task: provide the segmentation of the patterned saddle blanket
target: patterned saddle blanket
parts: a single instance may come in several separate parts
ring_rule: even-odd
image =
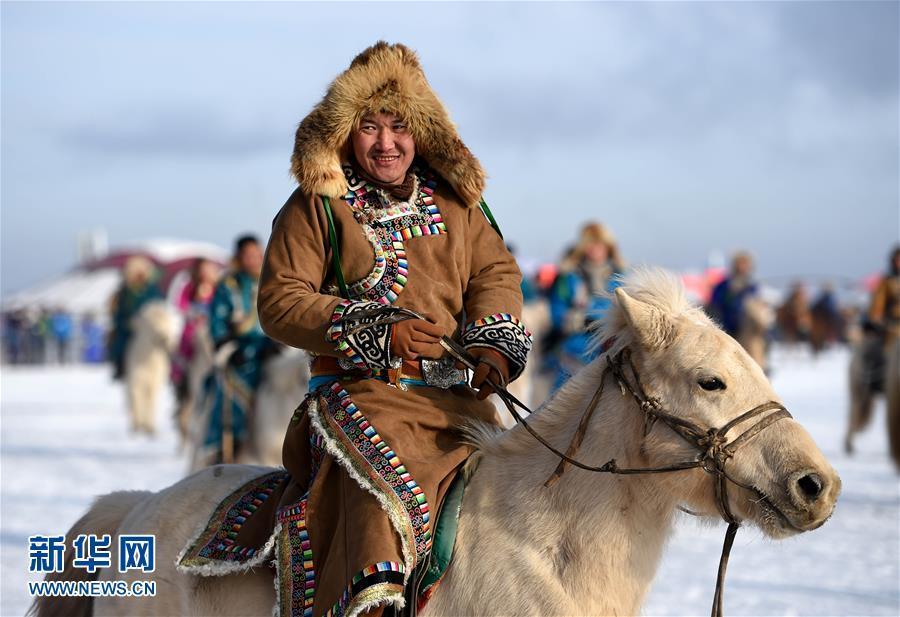
[[[206,576],[214,576],[245,571],[252,567],[265,564],[273,553],[278,516],[277,507],[291,476],[284,470],[278,470],[255,477],[238,487],[219,503],[212,513],[204,528],[191,540],[178,557],[177,564],[179,570]]]
[[[177,560],[177,566],[180,571],[203,576],[215,576],[242,572],[261,565],[280,568],[279,560],[286,558],[285,567],[290,567],[291,552],[308,550],[308,543],[285,543],[286,550],[279,546],[279,522],[292,516],[292,506],[277,508],[282,496],[290,481],[290,475],[282,469],[260,475],[243,484],[232,492],[213,510],[206,525],[183,549]],[[416,584],[408,586],[405,614],[413,615],[424,606],[437,588],[451,562],[465,485],[462,475],[457,475],[448,490],[440,509],[431,551],[428,558],[417,569],[411,579]]]

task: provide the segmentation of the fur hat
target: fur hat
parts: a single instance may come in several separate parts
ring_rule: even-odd
[[[366,113],[394,113],[405,121],[415,142],[417,154],[448,182],[466,205],[472,207],[479,203],[485,183],[485,174],[479,162],[461,140],[446,110],[428,83],[415,52],[401,44],[390,45],[382,40],[359,54],[347,69],[333,81],[323,99],[298,126],[291,163],[291,172],[306,193],[341,198],[348,192],[348,185],[341,168],[341,159],[352,132]]]
[[[147,257],[140,255],[134,255],[127,258],[123,266],[122,271],[123,279],[127,285],[131,285],[140,284],[151,279],[154,273],[155,267],[152,261]]]
[[[590,221],[581,228],[578,242],[564,259],[563,269],[574,269],[585,257],[588,249],[591,245],[600,244],[605,245],[608,251],[608,258],[612,267],[617,271],[624,271],[624,263],[620,255],[616,238],[610,229],[601,223],[594,221]]]

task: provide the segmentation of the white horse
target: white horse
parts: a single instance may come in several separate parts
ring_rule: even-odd
[[[176,317],[163,301],[152,301],[143,306],[131,321],[132,333],[125,354],[125,382],[131,431],[142,432],[153,436],[156,431],[155,417],[159,393],[167,382],[170,369],[170,356],[177,343],[178,321]]]
[[[247,436],[247,443],[238,451],[237,464],[260,464],[270,466],[280,466],[282,461],[282,445],[290,419],[307,392],[310,375],[308,355],[298,349],[289,348],[284,351],[267,359],[262,368],[262,378],[254,399]],[[209,419],[210,401],[205,397],[200,397],[190,431],[190,468],[192,472],[207,466],[212,454],[203,444]]]
[[[424,615],[636,615],[649,589],[680,504],[706,516],[718,516],[712,479],[700,469],[627,477],[570,469],[549,489],[543,485],[559,461],[520,426],[505,432],[473,428],[478,449],[464,499],[452,564],[425,609]],[[573,377],[552,400],[530,417],[531,426],[558,448],[566,447],[605,374],[607,383],[577,456],[593,466],[615,458],[621,467],[663,466],[696,458],[698,452],[660,420],[648,426],[643,410],[604,371],[609,355],[628,347],[645,388],[675,416],[708,427],[719,427],[762,403],[779,400],[760,368],[734,340],[715,327],[700,310],[690,307],[676,278],[657,272],[635,272],[620,289],[600,336],[614,338],[613,348]],[[271,612],[276,600],[271,571],[265,568],[217,577],[199,577],[176,570],[175,558],[208,519],[213,508],[233,489],[268,470],[243,466],[217,466],[198,473],[158,493],[120,493],[102,497],[70,533],[157,533],[157,572],[119,574],[113,569],[102,570],[103,579],[156,579],[157,595],[151,598],[97,598],[92,606],[94,615],[263,615]],[[769,537],[782,538],[817,528],[833,513],[841,481],[802,426],[786,417],[745,443],[727,463],[728,474],[752,490],[728,483],[727,501],[734,516],[760,527]],[[55,598],[37,600],[37,615],[54,615]],[[86,572],[69,567],[55,578],[89,578]],[[760,419],[756,418],[727,432],[731,441]],[[274,548],[270,543],[261,553],[267,557]]]
[[[213,368],[214,348],[211,336],[207,327],[200,327],[194,330],[192,338],[193,353],[185,368],[183,377],[184,381],[184,391],[177,405],[175,416],[176,423],[179,433],[179,452],[191,444],[192,430],[195,410],[203,397],[203,391],[206,378]]]

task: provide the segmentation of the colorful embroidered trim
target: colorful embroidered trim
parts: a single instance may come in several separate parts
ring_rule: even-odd
[[[243,444],[247,437],[247,417],[252,409],[253,393],[246,381],[247,377],[234,368],[229,366],[222,371],[214,373],[211,387],[213,395],[205,397],[203,401],[205,421],[202,439],[202,448],[197,454],[198,460],[203,459],[211,460],[220,455],[225,431],[224,418],[226,408],[230,413],[230,432],[236,444]]]
[[[405,569],[403,564],[389,561],[383,561],[367,567],[355,575],[337,603],[324,615],[328,617],[342,617],[351,611],[346,610],[352,605],[369,604],[377,600],[383,600],[388,597],[402,597],[404,586]]]
[[[372,185],[357,177],[352,167],[344,165],[344,172],[348,181],[349,189],[344,199],[351,208],[357,221],[363,228],[367,238],[373,248],[375,259],[372,271],[365,277],[349,286],[350,295],[354,298],[388,304],[393,304],[407,284],[409,270],[404,242],[416,237],[445,234],[446,226],[433,197],[437,184],[436,176],[430,169],[414,167],[413,172],[416,176],[415,197],[414,202],[390,202]]]
[[[482,318],[468,324],[464,329],[461,336],[461,342],[466,348],[481,347],[493,349],[504,355],[511,363],[511,370],[510,381],[519,376],[525,368],[528,353],[532,345],[532,336],[519,319],[508,313],[496,313]]]
[[[520,320],[514,316],[508,313],[496,313],[477,320],[466,325],[463,332],[467,332],[476,328],[503,322],[507,322],[519,328],[529,339],[533,338],[531,334]]]
[[[417,560],[423,558],[431,548],[432,538],[429,504],[424,493],[395,453],[356,406],[338,381],[319,390],[326,402],[328,420],[341,431],[344,438],[341,442],[355,468],[386,489],[386,496],[398,499],[404,517],[411,525],[406,535],[411,541],[407,546],[414,546]]]
[[[240,546],[235,540],[243,524],[289,475],[286,471],[280,470],[251,480],[234,491],[220,503],[212,515],[205,529],[185,552],[178,565],[185,567],[197,567],[219,562],[244,562],[253,558],[259,548]]]
[[[298,503],[280,510],[277,516],[280,527],[280,534],[278,539],[279,597],[280,616],[295,616],[312,617],[315,597],[315,573],[312,550],[306,523],[306,515],[308,500],[308,494]],[[289,572],[285,572],[285,566],[289,566]]]
[[[254,393],[250,385],[234,370],[229,368],[224,371],[225,378],[228,382],[228,387],[232,396],[241,408],[245,410],[252,409]]]

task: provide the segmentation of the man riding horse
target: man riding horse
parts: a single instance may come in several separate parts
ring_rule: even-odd
[[[872,326],[880,332],[884,339],[886,347],[900,338],[900,246],[894,248],[890,255],[888,269],[885,275],[880,281],[873,294],[867,317]]]
[[[414,568],[423,562],[431,549],[437,512],[454,475],[471,451],[459,431],[469,418],[497,422],[486,377],[505,384],[523,371],[532,338],[518,318],[522,304],[520,271],[491,222],[481,196],[486,178],[480,164],[460,139],[444,107],[427,82],[416,55],[405,46],[379,43],[361,53],[330,87],[324,98],[298,126],[291,170],[300,185],[276,217],[260,281],[258,308],[262,326],[272,338],[313,353],[311,391],[295,414],[286,435],[282,459],[292,479],[279,500],[278,525],[279,608],[282,615],[316,614],[379,615],[389,606],[401,607]],[[439,341],[444,334],[458,339],[479,362],[469,387],[464,373],[448,360]]]
[[[884,392],[887,351],[900,337],[900,247],[895,247],[890,255],[887,272],[881,279],[873,292],[868,310],[863,319],[863,331],[862,352],[863,374],[868,386],[875,392]],[[848,446],[848,451],[852,449]]]

